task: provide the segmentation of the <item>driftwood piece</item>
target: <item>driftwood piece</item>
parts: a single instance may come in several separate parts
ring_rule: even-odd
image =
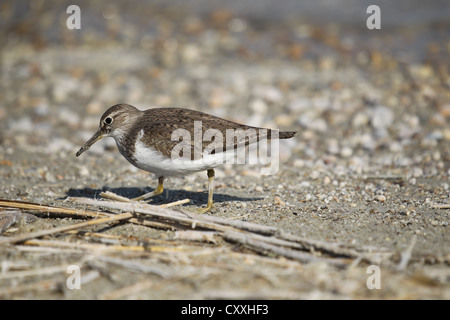
[[[0,239],[0,245],[4,245],[18,243],[31,239],[38,238],[44,236],[63,232],[83,228],[89,226],[118,221],[131,218],[133,214],[128,212],[110,217],[90,220],[85,222],[77,223],[66,226],[59,227],[48,230],[42,230],[38,231],[7,238]]]
[[[347,267],[349,263],[344,261],[340,259],[328,259],[317,257],[309,253],[304,252],[296,250],[289,249],[282,246],[266,242],[256,238],[251,235],[244,234],[236,232],[226,232],[223,236],[224,240],[244,245],[256,250],[257,251],[264,254],[270,253],[287,258],[296,260],[303,263],[318,262],[325,262],[340,268]]]
[[[90,211],[75,209],[70,209],[39,204],[28,202],[19,201],[15,201],[0,199],[0,207],[7,207],[11,208],[24,209],[43,214],[47,213],[51,213],[63,215],[69,215],[73,217],[89,218],[93,218],[104,217],[110,216],[110,214],[103,212],[98,212]]]

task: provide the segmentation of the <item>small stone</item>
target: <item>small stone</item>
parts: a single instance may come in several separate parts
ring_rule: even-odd
[[[385,129],[391,126],[392,123],[394,119],[394,115],[392,111],[388,108],[384,106],[377,106],[372,110],[371,115],[371,122],[372,126],[376,129]]]
[[[311,186],[310,182],[307,181],[303,181],[300,183],[300,187],[305,188],[309,188]]]
[[[403,148],[402,149],[402,145],[399,142],[395,141],[394,141],[390,143],[389,148],[390,151],[396,153],[401,152]]]
[[[275,122],[278,126],[285,127],[291,126],[293,124],[293,120],[294,120],[292,116],[281,114],[283,115],[279,115],[275,118]]]
[[[362,112],[359,112],[353,117],[352,122],[352,126],[355,128],[368,126],[366,125],[368,124],[370,119],[368,115],[367,114]]]
[[[267,112],[268,108],[267,104],[261,99],[255,99],[250,102],[250,108],[256,113],[260,114],[264,114]]]
[[[353,150],[349,147],[345,147],[341,150],[340,155],[345,158],[346,158],[350,157],[353,153]]]
[[[274,200],[273,205],[278,205],[284,207],[286,203],[278,196],[275,196]]]
[[[383,202],[383,204],[386,200],[386,196],[382,195],[377,195],[376,199],[378,200],[376,201]]]
[[[311,164],[307,161],[302,159],[295,159],[294,162],[294,167],[300,168],[307,167]]]
[[[91,101],[93,102],[88,103],[86,107],[87,114],[90,115],[97,115],[104,111],[104,107],[100,102],[96,101]]]
[[[181,55],[184,61],[187,62],[194,62],[199,60],[201,56],[201,53],[199,48],[198,47],[198,46],[190,44],[188,44],[184,46],[184,47],[181,51]]]
[[[320,175],[318,171],[313,171],[309,176],[310,179],[313,180],[314,180],[318,179]]]
[[[414,167],[413,169],[413,173],[412,173],[415,178],[423,176],[423,169],[422,169],[418,167]]]
[[[56,181],[56,179],[53,174],[48,171],[46,172],[44,177],[45,181],[52,183],[55,183]]]
[[[450,141],[450,129],[448,128],[444,128],[442,134],[443,132],[443,137],[446,141]]]
[[[312,123],[310,128],[316,131],[324,133],[328,128],[328,126],[325,120],[320,118],[319,119],[315,119]]]
[[[79,174],[82,176],[89,176],[90,174],[89,169],[85,166],[81,166],[79,169]]]
[[[335,139],[331,139],[327,141],[328,146],[327,147],[327,152],[331,154],[338,154],[340,151],[339,144],[337,140]]]

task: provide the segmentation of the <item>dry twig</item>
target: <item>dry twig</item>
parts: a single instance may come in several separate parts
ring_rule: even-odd
[[[87,218],[91,218],[106,217],[111,215],[104,212],[96,212],[83,210],[62,208],[63,207],[56,207],[38,204],[29,202],[15,201],[0,199],[0,207],[6,207],[13,208],[30,210],[42,214],[51,213],[63,215],[69,215],[75,217]]]
[[[18,243],[31,239],[38,238],[44,236],[63,232],[83,228],[89,226],[112,222],[123,220],[133,217],[132,213],[127,212],[122,214],[117,215],[110,217],[90,220],[85,222],[77,223],[48,230],[42,230],[30,233],[4,239],[0,239],[0,245],[4,245]]]

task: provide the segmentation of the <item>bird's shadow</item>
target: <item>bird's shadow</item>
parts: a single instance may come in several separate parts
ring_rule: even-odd
[[[207,191],[198,192],[179,189],[165,189],[161,195],[154,196],[145,201],[151,204],[158,205],[188,198],[190,203],[183,204],[183,206],[196,205],[203,205],[207,203],[208,195]],[[102,189],[84,188],[81,189],[71,188],[67,191],[67,197],[84,197],[97,199],[101,197],[101,192],[110,191],[118,195],[131,199],[142,195],[145,193],[153,191],[155,189],[149,188],[126,187],[112,188],[103,187]],[[262,200],[262,197],[247,197],[235,196],[219,193],[215,191],[213,197],[214,203],[228,202],[233,201],[253,201]]]

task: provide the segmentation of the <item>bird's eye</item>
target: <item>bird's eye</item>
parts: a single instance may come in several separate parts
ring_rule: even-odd
[[[110,125],[113,121],[114,120],[110,117],[108,117],[104,119],[104,123],[108,125]]]

